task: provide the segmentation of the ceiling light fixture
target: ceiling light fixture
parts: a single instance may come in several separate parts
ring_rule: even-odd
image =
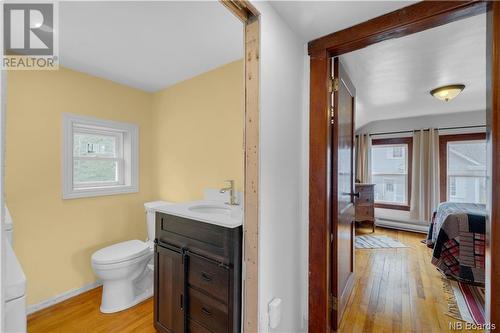
[[[442,86],[434,89],[430,91],[430,94],[434,97],[440,100],[448,102],[457,96],[462,92],[465,87],[465,85],[461,84],[454,84],[452,85]]]

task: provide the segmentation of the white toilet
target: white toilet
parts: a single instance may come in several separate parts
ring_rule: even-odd
[[[161,201],[151,202],[145,203],[146,218],[148,235],[148,240],[145,242],[138,240],[129,240],[106,247],[97,251],[92,255],[91,260],[92,266],[95,273],[101,280],[103,284],[103,291],[100,309],[102,313],[111,313],[121,311],[137,304],[153,295],[153,262],[155,219],[155,208],[169,203]]]

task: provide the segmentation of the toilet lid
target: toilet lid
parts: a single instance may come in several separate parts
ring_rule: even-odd
[[[139,240],[130,240],[124,242],[118,243],[104,248],[95,252],[92,256],[92,262],[99,264],[110,264],[117,263],[133,259],[144,255],[150,252],[150,248],[146,243]]]

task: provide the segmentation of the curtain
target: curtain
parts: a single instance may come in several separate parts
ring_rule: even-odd
[[[355,161],[356,165],[356,173],[355,177],[357,182],[364,183],[370,183],[371,179],[371,139],[369,134],[361,134],[356,136],[356,143],[355,147],[356,157]]]
[[[439,137],[438,130],[432,128],[427,131],[423,130],[414,131],[413,140],[412,171],[412,184],[410,208],[410,214],[411,218],[416,220],[430,222],[433,211],[436,209],[440,199],[439,186]]]

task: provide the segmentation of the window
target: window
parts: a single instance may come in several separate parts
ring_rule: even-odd
[[[379,208],[383,208],[405,210],[409,210],[411,182],[411,166],[412,144],[412,138],[376,139],[372,141],[371,161],[372,175],[372,181],[375,185],[375,206]]]
[[[448,135],[440,136],[440,165],[441,201],[461,202],[470,203],[486,203],[486,144],[484,133],[474,133],[470,134]]]
[[[109,121],[69,114],[63,114],[63,186],[62,191],[63,199],[68,199],[94,196],[138,192],[138,127],[132,124]]]

